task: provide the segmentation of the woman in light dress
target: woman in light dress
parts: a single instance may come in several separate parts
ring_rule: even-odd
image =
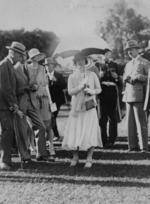
[[[74,58],[74,62],[77,68],[75,72],[69,76],[68,83],[68,93],[72,96],[71,105],[71,110],[69,116],[64,133],[64,137],[62,145],[64,149],[73,151],[73,158],[71,162],[70,166],[76,166],[79,160],[79,150],[83,150],[87,151],[87,157],[85,165],[86,168],[90,168],[92,165],[92,159],[94,148],[98,146],[102,148],[102,142],[101,135],[96,108],[96,105],[93,109],[86,110],[86,101],[92,98],[96,104],[96,95],[100,93],[101,89],[100,84],[98,78],[95,73],[88,70],[86,65],[87,59],[82,53],[78,53]]]
[[[49,160],[54,160],[55,150],[54,152],[53,137],[53,133],[51,123],[51,116],[49,96],[48,82],[48,78],[46,74],[44,66],[43,66],[39,63],[44,60],[46,54],[39,52],[39,50],[35,48],[33,48],[28,52],[30,64],[28,67],[30,78],[30,83],[36,84],[37,85],[37,89],[35,93],[36,94],[37,106],[38,111],[42,118],[46,128],[46,132],[47,134],[46,138],[49,146],[49,150],[50,156]]]

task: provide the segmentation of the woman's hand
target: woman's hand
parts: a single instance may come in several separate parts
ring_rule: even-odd
[[[93,90],[89,88],[85,88],[84,91],[86,94],[91,95],[95,95],[95,90]]]
[[[85,88],[87,82],[87,78],[85,78],[80,82],[79,87],[80,91],[81,90]]]

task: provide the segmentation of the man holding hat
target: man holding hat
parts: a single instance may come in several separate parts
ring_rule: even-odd
[[[131,59],[132,60],[127,63],[125,70],[123,78],[125,85],[125,89],[123,99],[124,102],[126,102],[127,124],[127,129],[129,145],[129,151],[134,151],[139,149],[140,147],[140,151],[144,152],[148,150],[148,137],[147,128],[146,115],[143,109],[143,105],[145,97],[145,89],[147,81],[148,75],[148,71],[150,67],[150,63],[145,59],[141,57],[138,53],[138,48],[139,48],[138,44],[135,40],[132,40],[128,41],[125,49],[128,53],[128,54]]]
[[[9,51],[8,55],[5,59],[0,62],[0,120],[2,131],[0,142],[1,151],[0,164],[0,169],[6,170],[10,169],[11,165],[11,150],[13,141],[14,133],[13,120],[14,114],[12,113],[16,113],[21,119],[23,117],[23,113],[19,110],[18,102],[16,94],[16,89],[17,85],[15,75],[14,65],[18,62],[21,62],[24,55],[26,55],[25,50],[25,46],[22,44],[18,42],[12,42],[11,46],[10,47],[6,47]]]

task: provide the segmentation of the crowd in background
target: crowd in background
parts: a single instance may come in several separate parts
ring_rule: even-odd
[[[57,117],[61,107],[65,102],[64,88],[68,90],[68,93],[71,97],[71,110],[65,126],[62,144],[62,148],[66,150],[72,150],[73,156],[70,166],[75,166],[79,161],[79,150],[87,151],[87,156],[85,168],[91,168],[93,154],[95,147],[104,148],[112,148],[116,140],[118,133],[117,127],[122,118],[122,91],[123,93],[123,100],[126,105],[126,120],[129,151],[139,151],[144,152],[148,151],[148,137],[147,122],[149,106],[149,71],[150,63],[139,54],[139,48],[138,44],[134,39],[127,42],[125,49],[131,60],[126,64],[123,77],[120,73],[119,66],[112,58],[112,51],[108,49],[105,53],[104,63],[102,64],[93,61],[81,51],[74,55],[74,61],[75,69],[68,79],[68,87],[62,74],[56,71],[56,67],[60,66],[54,57],[47,57],[45,53],[40,52],[37,48],[32,48],[27,53],[24,45],[18,42],[13,42],[8,48],[8,56],[0,62],[0,121],[2,131],[0,141],[1,154],[0,169],[7,170],[12,167],[12,161],[11,154],[14,138],[20,154],[22,162],[31,162],[31,151],[36,150],[36,161],[55,161],[55,150],[53,142],[57,140],[61,141],[57,125]]]

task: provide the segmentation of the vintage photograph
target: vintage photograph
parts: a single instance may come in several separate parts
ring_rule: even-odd
[[[150,198],[150,61],[150,1],[146,0],[13,0],[0,0],[0,204],[150,204]]]

